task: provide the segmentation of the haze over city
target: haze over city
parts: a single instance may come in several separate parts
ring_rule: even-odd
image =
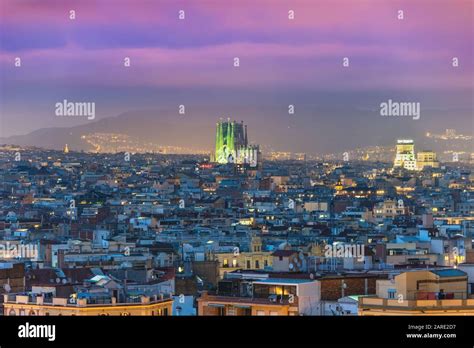
[[[441,131],[453,127],[472,134],[473,116],[473,58],[472,1],[348,1],[320,1],[316,7],[309,1],[291,1],[295,20],[288,21],[288,1],[239,1],[231,5],[217,1],[186,2],[114,1],[79,2],[73,1],[6,1],[0,4],[1,138],[25,134],[42,128],[75,126],[130,112],[150,110],[148,116],[156,119],[158,128],[161,121],[180,130],[179,137],[195,149],[212,148],[216,121],[222,117],[246,121],[252,136],[261,144],[283,150],[307,152],[341,151],[349,147],[392,144],[396,138],[417,138],[429,131]],[[78,102],[95,102],[96,120],[77,117],[56,117],[54,106],[65,99]],[[380,116],[380,103],[390,100],[421,103],[420,119]],[[186,5],[185,20],[179,20],[178,13]],[[400,7],[405,11],[403,21],[396,16]],[[187,109],[183,116],[178,113],[179,104]],[[451,66],[454,56],[460,61],[457,67]],[[75,11],[75,20],[68,18],[71,8]],[[130,58],[130,66],[124,67],[124,57]],[[294,105],[294,114],[288,114],[288,105]],[[15,58],[21,58],[21,67],[15,66]],[[349,58],[349,66],[343,66],[343,58]],[[147,134],[147,124],[143,124],[143,135]],[[236,56],[241,64],[233,66]]]

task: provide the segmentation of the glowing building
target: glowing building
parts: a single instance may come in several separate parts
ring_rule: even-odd
[[[253,167],[257,166],[259,153],[259,149],[258,145],[249,145],[247,134],[247,126],[243,124],[243,121],[239,123],[228,120],[226,121],[217,122],[216,129],[215,158],[214,158],[215,162],[223,164],[231,163],[242,164],[249,164]]]
[[[409,170],[416,170],[417,168],[415,153],[413,140],[398,140],[396,148],[396,156],[394,162],[394,167],[400,167]]]
[[[435,152],[431,151],[422,151],[417,153],[417,167],[420,171],[427,167],[435,168],[439,168],[439,163],[437,160],[437,156]]]
[[[433,269],[404,272],[391,279],[376,281],[376,295],[363,296],[359,297],[358,306],[358,315],[363,316],[411,315],[422,316],[432,315],[441,316],[472,316],[474,312],[474,301],[467,292],[468,286],[468,274],[458,269]]]
[[[125,302],[118,302],[115,297],[107,298],[97,303],[91,299],[85,298],[72,299],[55,297],[47,298],[40,294],[19,293],[17,294],[4,294],[4,299],[3,304],[5,316],[171,316],[172,312],[173,298],[169,296],[149,297],[142,295],[137,299],[131,300],[129,299]]]

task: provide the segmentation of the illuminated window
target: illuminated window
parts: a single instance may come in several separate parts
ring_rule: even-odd
[[[237,267],[237,260],[235,259],[234,258],[232,262],[233,266],[233,267]]]

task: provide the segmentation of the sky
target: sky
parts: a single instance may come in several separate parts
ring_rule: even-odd
[[[394,143],[394,139],[455,128],[461,133],[472,134],[474,118],[474,53],[474,0],[246,0],[232,1],[210,0],[76,0],[0,0],[0,137],[24,134],[45,127],[66,127],[94,121],[79,117],[56,117],[55,104],[60,101],[95,102],[96,120],[135,110],[154,109],[177,113],[176,121],[209,126],[209,139],[215,134],[215,122],[223,116],[248,123],[251,140],[282,150],[313,152],[339,150],[349,147]],[[404,102],[420,102],[421,112],[419,121],[408,117],[384,117],[380,115],[380,103],[390,100]],[[179,116],[177,107],[185,104],[187,114]],[[124,67],[124,57],[130,57],[130,67]],[[294,105],[295,114],[288,114],[289,104]],[[234,67],[234,57],[239,57],[240,67]],[[15,67],[15,58],[21,58],[21,67]],[[453,68],[452,61],[455,56],[460,65]],[[179,10],[184,10],[185,19],[179,19]],[[349,58],[349,66],[343,67],[344,57]],[[70,19],[70,10],[75,10],[75,19]],[[294,11],[294,19],[288,19],[290,10]]]

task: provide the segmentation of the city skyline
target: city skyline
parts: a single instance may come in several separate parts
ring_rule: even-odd
[[[253,129],[266,129],[258,134],[262,144],[294,152],[317,152],[340,151],[360,145],[370,146],[387,143],[386,139],[413,138],[448,128],[454,124],[460,129],[472,130],[472,1],[461,1],[451,4],[441,1],[407,1],[381,2],[369,0],[356,3],[347,1],[321,1],[316,8],[308,1],[259,3],[258,7],[242,0],[229,11],[216,1],[189,2],[138,2],[136,7],[126,2],[99,1],[94,3],[50,2],[50,6],[39,6],[33,1],[3,1],[0,9],[1,37],[0,66],[2,74],[0,138],[23,134],[42,128],[71,126],[90,123],[130,111],[148,109],[158,110],[152,117],[169,120],[177,127],[187,122],[191,129],[214,123],[218,114],[245,121]],[[54,112],[56,103],[66,99],[77,102],[94,102],[96,109],[95,121],[77,117],[57,117]],[[384,117],[379,114],[379,105],[389,100],[420,103],[421,118]],[[195,148],[208,148],[212,129],[198,137],[189,130],[182,138],[193,138]],[[21,67],[15,66],[15,58],[21,58]],[[124,58],[130,58],[130,66],[124,67]],[[75,19],[70,20],[70,10],[75,10]],[[400,10],[404,11],[404,19],[398,19]],[[239,67],[234,66],[234,58],[239,58]],[[180,105],[185,106],[185,114],[180,114]],[[453,66],[453,58],[458,58],[458,66]],[[183,20],[179,18],[181,10],[185,11]],[[344,58],[348,58],[348,66],[344,66]],[[295,18],[288,19],[292,10]]]
[[[248,343],[297,347],[300,342],[379,346],[404,343],[470,345],[474,303],[474,0],[0,0],[0,317],[4,317],[0,344],[120,345],[126,343],[137,347],[153,340],[165,344],[224,345],[237,334]],[[301,334],[308,324],[315,326],[323,335]],[[187,334],[175,336],[176,325]],[[338,331],[344,335],[323,334]]]

